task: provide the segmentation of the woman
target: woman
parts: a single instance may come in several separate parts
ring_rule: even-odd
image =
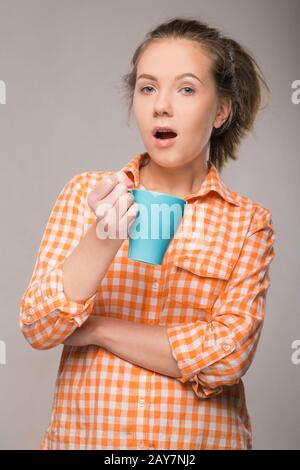
[[[56,384],[51,421],[41,444],[41,449],[252,449],[252,429],[247,409],[242,378],[252,362],[263,326],[267,290],[270,284],[269,268],[274,255],[274,235],[271,211],[256,202],[229,189],[218,174],[229,159],[235,159],[241,139],[252,129],[261,101],[261,86],[267,87],[252,56],[237,42],[221,35],[219,31],[193,19],[174,18],[154,29],[136,51],[132,60],[132,69],[124,81],[129,103],[129,111],[133,109],[146,150],[129,161],[120,172],[87,172],[73,177],[60,194],[50,216],[41,244],[31,281],[21,300],[20,323],[24,336],[36,349],[48,349],[64,343]],[[128,228],[135,219],[138,208],[128,190],[132,187],[160,191],[185,198],[189,209],[183,217],[187,230],[183,238],[172,239],[161,266],[149,265],[128,259]],[[103,238],[104,227],[116,228],[116,238]],[[156,127],[171,129],[171,134],[156,133]],[[116,209],[120,209],[120,217],[115,219]]]

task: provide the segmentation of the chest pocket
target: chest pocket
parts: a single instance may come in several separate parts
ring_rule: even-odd
[[[210,310],[213,306],[220,293],[224,290],[226,286],[233,269],[233,265],[225,258],[219,254],[216,256],[212,256],[208,259],[204,259],[200,262],[192,255],[185,254],[175,258],[174,262],[173,271],[169,285],[169,290],[170,298],[173,302],[181,304],[190,308]]]

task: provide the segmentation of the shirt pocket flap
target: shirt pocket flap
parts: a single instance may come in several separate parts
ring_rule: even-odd
[[[219,255],[204,259],[200,261],[196,259],[193,255],[189,256],[185,254],[178,257],[174,260],[174,272],[170,284],[170,297],[174,302],[178,302],[192,309],[203,309],[210,311],[219,296],[225,288],[227,284],[233,269],[233,265],[225,258]]]
[[[232,272],[233,268],[233,264],[228,260],[222,256],[219,255],[210,257],[209,259],[197,260],[196,256],[185,254],[187,255],[182,255],[175,258],[174,263],[178,268],[183,269],[192,273],[199,276],[210,278],[214,278],[228,280]]]

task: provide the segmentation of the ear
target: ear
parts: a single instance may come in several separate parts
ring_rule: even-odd
[[[213,127],[217,128],[221,127],[228,118],[230,114],[232,107],[232,103],[230,98],[228,97],[221,97],[219,101],[217,112],[214,122]]]

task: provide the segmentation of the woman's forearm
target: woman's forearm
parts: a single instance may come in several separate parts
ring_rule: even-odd
[[[128,362],[170,377],[178,378],[182,375],[177,363],[173,355],[167,332],[167,326],[140,323],[117,318],[91,315],[86,322],[64,341],[64,344],[79,347],[89,345],[96,345],[105,349]]]
[[[103,347],[114,354],[127,361],[140,366],[164,375],[177,378],[182,376],[176,360],[173,356],[167,333],[167,326],[161,325],[155,325],[136,322],[110,317],[100,317],[95,322],[93,343]]]
[[[97,291],[99,284],[105,275],[119,249],[124,241],[124,239],[111,238],[103,239],[99,239],[96,235],[96,227],[97,221],[87,230],[83,238],[74,250],[65,261],[63,267],[63,283],[65,296],[70,300],[82,303]]]

